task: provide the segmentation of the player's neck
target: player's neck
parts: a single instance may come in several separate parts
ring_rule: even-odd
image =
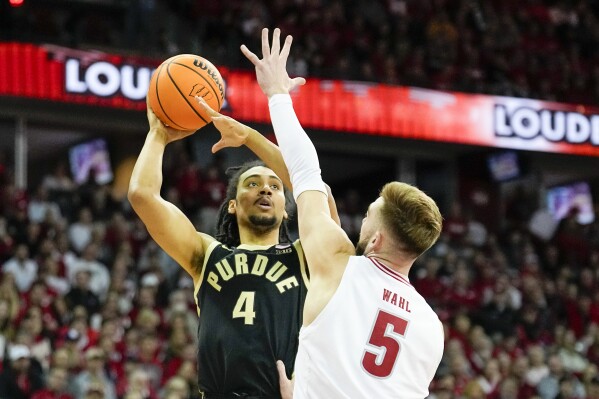
[[[240,244],[250,245],[269,246],[275,245],[279,243],[279,233],[278,229],[273,230],[269,232],[260,232],[260,233],[253,231],[244,229],[240,229]]]
[[[400,259],[397,259],[397,256],[382,252],[371,252],[365,255],[368,257],[375,259],[387,267],[403,275],[408,276],[411,267],[414,262],[406,262]]]

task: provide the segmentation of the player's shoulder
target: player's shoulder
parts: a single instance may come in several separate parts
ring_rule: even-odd
[[[214,237],[208,234],[200,232],[197,232],[197,236],[200,241],[201,241],[205,248],[207,248],[215,243],[220,244]]]
[[[235,247],[230,247],[217,240],[213,237],[207,234],[203,233],[198,233],[201,237],[203,243],[204,253],[204,259],[208,260],[212,255],[216,254],[220,257],[226,254],[234,251]]]

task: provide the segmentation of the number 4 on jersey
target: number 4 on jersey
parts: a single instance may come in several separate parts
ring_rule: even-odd
[[[255,292],[242,291],[236,303],[232,314],[232,318],[244,318],[244,323],[247,325],[253,325],[255,316],[254,306],[254,302]]]
[[[379,378],[387,378],[392,372],[401,348],[399,338],[405,336],[408,324],[408,321],[392,314],[379,310],[367,345],[375,351],[366,350],[362,359],[362,367],[370,374]]]

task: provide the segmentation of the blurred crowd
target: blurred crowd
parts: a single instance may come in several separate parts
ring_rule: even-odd
[[[0,169],[0,399],[78,399],[82,398],[125,399],[191,399],[199,397],[196,383],[197,317],[191,278],[155,244],[124,198],[116,197],[110,184],[96,185],[92,174],[86,183],[74,185],[65,164],[60,163],[32,190],[16,190],[9,169]],[[438,374],[431,387],[431,399],[453,398],[532,399],[599,399],[599,220],[581,226],[574,211],[558,224],[550,236],[536,234],[530,223],[534,208],[522,212],[508,211],[504,228],[499,231],[463,215],[461,204],[444,211],[444,231],[440,240],[413,268],[409,279],[442,318],[446,331],[446,349]],[[220,158],[200,169],[178,141],[165,156],[163,196],[181,208],[201,231],[214,233],[216,210],[225,196],[226,178]],[[356,189],[335,193],[342,226],[355,242],[366,205]],[[522,211],[523,198],[512,202]]]
[[[241,43],[258,52],[261,27],[279,26],[284,34],[294,34],[294,46],[289,63],[289,71],[294,75],[379,82],[437,89],[533,98],[562,102],[598,104],[599,97],[599,0],[251,0],[150,0],[58,1],[44,2],[26,0],[23,6],[8,10],[0,27],[0,37],[4,39],[56,43],[70,46],[151,55],[159,59],[179,53],[196,53],[219,65],[245,69],[251,66],[238,50]]]
[[[0,399],[198,399],[196,360],[197,352],[196,336],[198,319],[191,278],[151,240],[144,226],[132,211],[126,198],[116,196],[112,185],[95,183],[93,174],[81,185],[74,184],[66,163],[61,163],[34,188],[25,191],[15,188],[10,170],[0,167]],[[214,231],[216,209],[224,198],[226,186],[217,162],[201,170],[190,161],[184,148],[173,145],[171,160],[176,159],[165,171],[164,196],[182,209],[208,233]]]

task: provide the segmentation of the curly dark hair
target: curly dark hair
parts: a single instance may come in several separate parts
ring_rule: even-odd
[[[219,209],[217,224],[217,231],[215,237],[218,241],[227,246],[234,247],[240,245],[240,237],[239,230],[235,214],[229,214],[228,209],[230,200],[236,199],[238,185],[240,176],[249,169],[259,166],[266,166],[262,161],[256,160],[246,162],[240,166],[227,168],[226,173],[229,179],[225,198]],[[289,234],[288,219],[283,219],[279,231],[279,243],[290,243],[291,239]],[[284,188],[287,215],[290,216],[293,202],[290,198],[288,190]]]

